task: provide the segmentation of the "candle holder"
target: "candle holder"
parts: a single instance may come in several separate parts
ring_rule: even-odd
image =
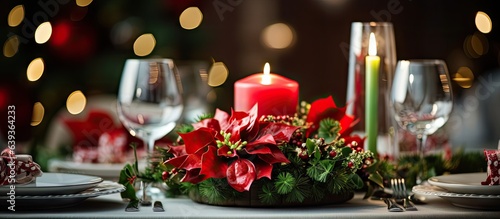
[[[351,34],[349,55],[348,78],[348,83],[346,103],[347,106],[346,113],[360,119],[359,123],[354,128],[354,132],[362,136],[366,136],[367,131],[374,128],[367,127],[367,122],[366,115],[372,113],[376,114],[374,122],[372,117],[368,123],[375,122],[377,136],[375,148],[370,146],[370,141],[365,145],[373,152],[382,156],[387,156],[391,158],[397,157],[399,153],[396,128],[397,124],[393,118],[392,107],[390,107],[389,94],[396,64],[396,55],[394,33],[392,23],[386,22],[353,22],[351,26]],[[378,74],[378,79],[367,84],[367,74],[366,69],[374,66],[367,66],[366,56],[373,55],[368,53],[371,33],[373,33],[376,40],[376,56],[380,58],[380,63],[375,70]],[[368,95],[367,85],[376,86],[372,91],[378,93],[375,95]],[[365,104],[375,102],[377,106],[368,106]],[[367,98],[376,98],[376,101],[367,101]]]

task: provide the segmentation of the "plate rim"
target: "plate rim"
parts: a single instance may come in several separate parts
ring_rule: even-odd
[[[477,185],[465,184],[468,182],[461,183],[445,182],[451,177],[459,177],[459,180],[465,180],[473,178],[479,178],[481,174],[484,174],[484,181],[487,177],[486,172],[474,172],[472,173],[464,173],[452,174],[436,176],[432,177],[427,180],[429,184],[442,188],[448,191],[453,193],[457,193],[489,195],[496,195],[500,194],[500,185],[491,185],[493,186],[485,185],[481,185],[481,181],[477,182]],[[476,181],[472,182],[476,184]]]
[[[41,176],[36,178],[36,183],[23,184],[15,184],[15,192],[23,194],[18,196],[24,196],[29,193],[33,193],[29,195],[45,194],[49,192],[44,190],[50,190],[58,188],[63,189],[74,188],[74,190],[78,190],[83,191],[89,188],[94,187],[105,180],[102,177],[89,175],[68,173],[62,173],[44,172]],[[43,183],[43,180],[55,177],[62,177],[88,177],[88,180],[80,182],[75,182],[67,184],[55,185],[38,185],[37,183]],[[10,185],[2,185],[0,188],[0,193],[6,192],[10,192]],[[71,194],[73,192],[66,192],[62,191],[64,192],[57,195]],[[81,189],[76,189],[81,187]],[[39,181],[42,180],[42,182]]]

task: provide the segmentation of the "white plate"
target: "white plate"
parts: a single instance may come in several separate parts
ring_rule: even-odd
[[[81,163],[70,161],[54,160],[50,160],[48,165],[49,171],[54,172],[70,173],[90,175],[98,176],[107,179],[118,179],[121,171],[126,164],[112,164],[90,163]]]
[[[427,181],[432,185],[440,187],[450,192],[457,193],[475,194],[496,195],[500,195],[500,185],[495,185],[491,186],[485,185],[481,185],[481,182],[486,180],[488,174],[484,172],[474,173],[455,174],[432,177]]]
[[[16,196],[25,195],[33,196],[56,195],[64,195],[77,193],[90,188],[94,187],[104,180],[100,177],[83,175],[62,173],[43,173],[43,175],[36,178],[36,183],[24,184],[15,184],[15,188],[14,191]],[[0,194],[10,193],[10,185],[5,185],[0,187]]]
[[[52,208],[59,208],[72,206],[77,204],[89,198],[121,192],[125,190],[124,186],[115,182],[108,181],[104,181],[96,186],[80,192],[79,193],[62,195],[51,195],[29,196],[15,196],[15,208],[18,209],[19,208],[25,210],[43,209]],[[10,201],[10,197],[4,196],[0,196],[0,206],[6,207],[10,206],[9,199]]]
[[[48,167],[49,171],[52,172],[70,173],[79,174],[98,176],[103,178],[106,180],[118,181],[121,170],[125,167],[125,163],[116,164],[96,163],[80,163],[71,161],[67,161],[59,160],[51,159],[53,160],[49,160]],[[140,160],[138,164],[140,169],[143,170],[145,167],[145,161]]]
[[[498,210],[500,205],[500,195],[492,195],[472,194],[452,193],[445,190],[439,187],[430,185],[417,185],[411,190],[416,194],[421,195],[425,195],[438,196],[450,202],[455,206],[468,208],[488,210]]]

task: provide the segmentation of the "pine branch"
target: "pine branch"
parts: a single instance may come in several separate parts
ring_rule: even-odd
[[[274,184],[275,184],[275,187],[278,194],[287,194],[291,192],[296,185],[296,179],[288,172],[280,172],[278,176]]]

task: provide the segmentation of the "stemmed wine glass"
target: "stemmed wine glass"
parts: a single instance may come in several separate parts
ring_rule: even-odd
[[[400,60],[397,64],[394,79],[390,96],[394,112],[395,119],[400,127],[416,135],[417,141],[417,148],[420,161],[420,165],[424,165],[425,148],[427,136],[435,132],[446,123],[452,110],[453,100],[449,74],[446,64],[443,60],[431,59],[425,60]],[[418,184],[422,179],[422,175],[425,170],[425,165],[418,174],[416,179]]]
[[[132,135],[142,139],[147,147],[148,158],[148,163],[154,167],[158,162],[158,156],[155,152],[154,144],[156,140],[166,135],[174,129],[177,121],[181,118],[183,107],[182,96],[180,90],[180,86],[179,75],[172,59],[127,59],[125,64],[121,78],[118,95],[117,108],[119,119]],[[145,194],[156,193],[151,195],[162,196],[158,190],[148,189],[142,188],[143,204],[148,205],[149,199]]]

